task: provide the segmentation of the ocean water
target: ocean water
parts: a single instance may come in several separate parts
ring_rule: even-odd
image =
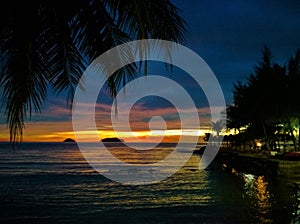
[[[290,178],[276,177],[270,178],[263,176],[255,176],[251,174],[231,172],[231,173],[220,170],[197,170],[201,157],[194,154],[183,168],[175,174],[161,182],[154,184],[133,186],[119,184],[108,179],[97,172],[86,162],[76,144],[54,143],[24,143],[13,150],[9,144],[0,143],[0,223],[258,223],[299,223],[300,209],[300,191]],[[128,152],[122,145],[112,144],[110,148],[113,153],[127,162],[137,163],[143,160],[144,156],[136,156],[130,157]],[[152,155],[164,156],[173,150],[174,145],[164,144]],[[147,159],[158,160],[155,156],[146,157]]]

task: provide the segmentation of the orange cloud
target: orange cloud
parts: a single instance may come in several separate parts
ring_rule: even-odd
[[[177,142],[180,135],[191,136],[203,136],[209,129],[210,116],[207,116],[211,113],[219,113],[221,109],[216,107],[212,108],[199,108],[197,109],[200,121],[200,127],[195,126],[195,122],[192,119],[187,121],[188,127],[183,130],[179,119],[177,109],[173,107],[163,108],[154,108],[150,110],[138,104],[133,107],[130,113],[130,124],[132,131],[124,131],[114,132],[111,121],[111,112],[112,108],[111,105],[101,104],[97,104],[95,115],[99,139],[91,139],[90,136],[89,130],[82,130],[80,134],[85,141],[97,141],[100,139],[108,137],[119,137],[125,139],[125,141],[131,141],[135,142],[140,141],[152,141],[161,140],[169,142]],[[27,122],[24,132],[23,140],[29,142],[60,142],[67,138],[75,138],[72,127],[71,116],[71,111],[63,106],[55,105],[51,105],[43,114],[35,117],[35,121]],[[157,128],[151,131],[149,128],[149,119],[155,116],[163,116],[169,119],[165,120],[166,126],[166,130],[160,130],[160,121],[155,121],[150,124]],[[9,132],[6,125],[2,124],[0,127],[0,141],[9,141]],[[185,114],[186,118],[193,109],[185,109],[180,112]],[[118,116],[123,116],[125,115],[123,111],[119,109]],[[83,119],[81,122],[85,122]]]

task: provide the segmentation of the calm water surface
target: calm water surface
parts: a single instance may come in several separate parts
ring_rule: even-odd
[[[14,151],[6,144],[0,144],[0,223],[7,223],[160,223],[299,223],[300,209],[300,192],[291,179],[285,178],[270,178],[234,172],[230,173],[219,170],[198,171],[197,167],[200,160],[199,156],[192,156],[189,162],[173,176],[160,183],[156,184],[137,186],[127,186],[112,182],[93,170],[86,162],[75,144],[51,143],[24,143]],[[112,145],[111,147],[115,154],[128,160],[128,153],[120,146]],[[172,151],[172,145],[164,145],[159,150]]]

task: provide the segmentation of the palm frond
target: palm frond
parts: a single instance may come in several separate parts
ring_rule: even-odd
[[[2,68],[0,75],[0,84],[3,88],[2,97],[2,104],[4,104],[7,121],[10,132],[10,140],[15,142],[17,137],[22,135],[24,124],[24,120],[27,115],[31,116],[32,112],[35,111],[39,112],[46,96],[47,88],[47,72],[45,69],[39,46],[36,41],[39,37],[33,30],[25,31],[23,27],[24,24],[15,24],[14,28],[2,43],[1,51],[5,53],[1,55],[4,60],[1,60]],[[31,22],[31,20],[22,22]]]
[[[0,8],[0,50],[1,56],[0,77],[1,103],[4,108],[10,132],[11,141],[15,142],[18,136],[22,136],[25,118],[34,111],[39,112],[47,94],[47,88],[49,83],[57,93],[67,92],[69,101],[73,97],[74,91],[85,67],[99,55],[115,46],[132,40],[149,38],[169,40],[182,43],[186,32],[186,25],[184,21],[179,15],[179,10],[168,0],[135,0],[131,1],[115,0],[73,0],[71,4],[68,0],[55,1],[45,0],[37,0],[30,4],[24,2],[17,5],[12,2],[8,2],[7,6]],[[115,96],[119,88],[124,85],[138,73],[137,64],[129,64],[115,73],[109,78],[108,83],[112,95]],[[117,54],[115,60],[127,60],[132,57],[135,52],[125,51]],[[147,54],[146,48],[139,54]],[[106,65],[108,70],[111,65]]]

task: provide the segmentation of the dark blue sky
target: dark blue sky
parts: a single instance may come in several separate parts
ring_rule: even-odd
[[[173,0],[173,3],[181,10],[180,14],[186,20],[188,32],[185,45],[194,51],[204,59],[214,72],[218,79],[223,90],[227,105],[232,103],[232,97],[233,83],[239,80],[245,81],[252,71],[255,65],[261,58],[261,51],[264,46],[270,47],[272,52],[274,61],[283,64],[287,62],[290,56],[294,54],[297,48],[300,48],[300,1],[295,0],[291,1],[242,1],[234,0],[230,1],[208,0]],[[194,100],[197,107],[204,107],[208,106],[207,101],[202,91],[184,71],[174,68],[173,72],[168,72],[162,63],[154,62],[150,62],[148,70],[148,74],[165,75],[174,80],[187,89]],[[153,100],[149,97],[146,101],[145,107],[149,109],[156,107],[166,107],[170,106],[157,99]],[[49,103],[65,106],[64,96],[60,96],[61,100],[57,101],[55,97],[50,97]],[[105,98],[100,99],[99,103],[110,103],[111,99]]]
[[[264,46],[270,47],[273,55],[273,61],[282,64],[287,63],[289,57],[293,55],[300,46],[300,0],[275,1],[267,0],[246,1],[234,0],[229,1],[221,0],[173,0],[174,4],[181,9],[181,16],[186,20],[188,32],[187,39],[185,45],[194,51],[204,59],[214,72],[218,79],[223,90],[227,105],[232,103],[232,97],[233,83],[239,80],[244,81],[253,71],[254,65],[261,59],[261,51]],[[67,130],[71,129],[70,121],[71,117],[71,113],[66,107],[65,97],[63,93],[57,97],[50,93],[47,103],[42,111],[42,115],[33,116],[32,122],[61,122],[66,121],[66,125],[60,125]],[[149,68],[149,73],[164,75],[172,78],[179,83],[190,92],[198,108],[203,108],[207,106],[207,102],[200,88],[196,86],[192,79],[182,71],[175,68],[171,74],[167,74],[166,70],[159,70],[163,65],[155,65]],[[161,108],[171,106],[158,98],[151,98],[144,105],[145,109],[150,109]],[[0,121],[2,130],[6,129],[4,117]],[[112,100],[107,99],[103,99],[102,103],[107,103]],[[54,123],[53,129],[57,131],[56,129],[58,125]],[[37,130],[40,130],[40,123],[37,123],[38,127]]]
[[[290,56],[295,53],[296,49],[300,47],[300,1],[296,0],[288,1],[270,1],[265,0],[259,1],[245,1],[233,0],[229,1],[209,0],[173,0],[174,4],[182,10],[181,14],[188,24],[188,33],[186,46],[190,48],[200,55],[209,65],[215,73],[223,89],[227,104],[232,102],[232,84],[238,80],[245,80],[253,70],[254,65],[261,58],[261,50],[264,45],[270,47],[274,57],[274,61],[282,64],[286,63]]]
[[[261,1],[242,1],[234,0],[230,1],[210,0],[173,0],[173,2],[181,11],[181,16],[186,20],[188,32],[185,45],[202,57],[208,64],[214,72],[218,79],[223,91],[227,105],[232,103],[232,96],[233,84],[239,80],[245,81],[249,75],[253,72],[255,64],[261,59],[261,51],[264,46],[270,47],[273,55],[273,61],[282,64],[287,63],[289,57],[293,55],[300,46],[300,1],[269,1],[265,0]],[[162,63],[152,62],[148,64],[148,75],[154,74],[164,75],[174,80],[187,89],[198,107],[204,107],[208,105],[202,91],[184,71],[175,68],[172,72],[168,72]],[[146,100],[150,109],[156,106],[167,106],[156,99],[156,101]],[[102,102],[110,102],[110,99],[102,99]]]
[[[261,51],[264,46],[270,47],[272,52],[274,61],[283,64],[287,62],[290,56],[292,56],[300,46],[300,0],[278,1],[270,1],[266,0],[258,1],[247,1],[233,0],[229,1],[213,0],[173,0],[172,2],[181,10],[180,14],[186,20],[188,33],[185,45],[202,57],[208,64],[214,72],[218,79],[223,91],[227,105],[232,103],[232,97],[233,83],[239,80],[245,81],[252,71],[255,65],[261,58]],[[186,88],[193,98],[197,107],[203,107],[207,106],[207,101],[204,96],[202,91],[185,72],[175,68],[170,74],[162,63],[149,63],[148,74],[165,75],[171,78]],[[48,103],[65,106],[65,98],[64,94],[59,95],[59,101],[56,96],[50,95]],[[169,105],[160,104],[160,100],[155,99],[155,105],[164,107]],[[154,108],[154,103],[148,100],[149,109]],[[110,103],[111,99],[102,99],[101,103]]]

